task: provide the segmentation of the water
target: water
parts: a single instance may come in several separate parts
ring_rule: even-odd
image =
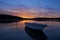
[[[43,40],[60,40],[60,22],[52,22],[52,21],[33,21],[33,20],[23,20],[18,22],[13,22],[13,23],[0,23],[0,40],[35,40],[35,39],[38,39],[36,37],[39,37],[37,36],[38,33],[40,35],[41,33],[42,37],[45,37],[46,39]],[[43,31],[36,31],[36,30],[32,31],[29,29],[26,30],[26,28],[25,28],[25,22],[31,22],[32,23],[34,22],[34,23],[41,23],[41,24],[46,24],[46,25],[49,25]],[[32,33],[36,33],[36,35],[32,35]],[[35,38],[33,38],[35,36]],[[30,31],[27,30],[30,30]],[[30,31],[31,31],[31,32]],[[32,36],[31,35],[32,35]],[[40,37],[40,36],[39,36]]]

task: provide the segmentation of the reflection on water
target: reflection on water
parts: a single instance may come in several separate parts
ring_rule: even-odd
[[[25,26],[26,33],[32,38],[36,40],[47,40],[47,38],[43,31],[42,30],[38,30],[26,27]]]
[[[31,36],[29,37],[28,35],[29,35],[31,34],[29,34],[27,35],[27,34],[25,30],[25,22],[37,23],[46,24],[49,26],[45,28],[42,32],[42,34],[45,34],[43,35],[47,36],[47,40],[60,40],[60,22],[56,22],[46,21],[39,21],[27,20],[22,20],[22,21],[10,23],[0,23],[0,40],[32,40],[34,39],[30,38]],[[43,31],[44,31],[45,32],[43,32]],[[37,33],[38,33],[38,32],[37,31]]]

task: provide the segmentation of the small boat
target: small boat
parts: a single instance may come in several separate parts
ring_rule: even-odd
[[[25,27],[26,27],[39,30],[43,30],[47,25],[46,24],[42,24],[34,23],[25,23]]]

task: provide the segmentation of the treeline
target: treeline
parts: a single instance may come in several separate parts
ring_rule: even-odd
[[[60,17],[56,18],[33,18],[33,20],[42,21],[60,21]]]
[[[9,15],[4,14],[0,14],[0,22],[16,22],[22,20],[23,18],[17,16]]]
[[[23,19],[21,17],[13,16],[12,15],[0,14],[0,19]]]

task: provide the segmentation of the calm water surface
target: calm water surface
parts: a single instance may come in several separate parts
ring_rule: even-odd
[[[33,22],[31,23],[35,22],[33,23],[39,23],[48,25],[43,31],[44,35],[45,34],[47,38],[47,40],[60,40],[60,22],[56,22],[46,21],[39,21],[27,20],[24,20],[20,21],[16,23],[17,22],[11,23],[0,23],[0,40],[36,40],[30,36],[28,36],[30,35],[26,33],[25,26],[25,22]],[[31,34],[32,34],[32,33],[31,32]]]

